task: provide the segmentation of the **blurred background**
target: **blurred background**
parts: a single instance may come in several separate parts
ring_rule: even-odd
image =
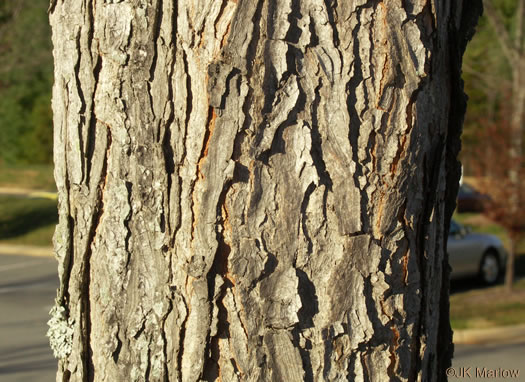
[[[52,49],[47,14],[48,0],[0,0],[0,211],[0,242],[7,244],[27,244],[42,246],[50,246],[52,233],[57,220],[54,200],[34,198],[30,200],[21,198],[25,191],[55,191],[52,170],[52,115],[50,104],[53,75]]]
[[[454,269],[451,291],[451,320],[457,344],[454,367],[477,367],[492,364],[496,367],[512,367],[514,360],[525,361],[525,239],[525,219],[523,215],[524,163],[522,151],[525,101],[524,0],[493,0],[485,2],[485,13],[465,54],[463,71],[466,92],[470,97],[463,133],[461,159],[463,166],[462,183],[454,220],[458,228],[449,236],[451,262]],[[52,49],[47,14],[48,0],[0,0],[0,313],[0,381],[50,381],[54,379],[55,364],[45,338],[47,315],[53,300],[57,283],[55,261],[52,255],[52,235],[57,221],[55,189],[52,166],[52,115],[50,104],[53,75]],[[461,266],[471,271],[458,272]]]

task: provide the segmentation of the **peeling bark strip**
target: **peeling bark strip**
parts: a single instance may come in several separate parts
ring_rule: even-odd
[[[56,179],[59,192],[59,221],[54,240],[61,282],[49,337],[59,361],[57,381],[417,381],[445,380],[444,370],[450,361],[451,335],[448,316],[448,272],[444,246],[459,173],[456,158],[465,103],[460,81],[461,55],[477,18],[480,1],[392,0],[377,1],[277,0],[55,0],[50,8],[55,60],[54,110]]]

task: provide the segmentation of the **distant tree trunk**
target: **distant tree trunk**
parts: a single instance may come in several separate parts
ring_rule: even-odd
[[[49,333],[59,364],[57,381],[331,381],[444,380],[451,353],[451,333],[448,317],[448,269],[445,244],[460,173],[456,158],[465,103],[460,78],[461,56],[481,8],[478,2],[406,1],[294,1],[55,0],[50,9],[56,70],[54,91],[55,157],[60,219],[54,238],[61,283]]]
[[[512,75],[510,123],[511,132],[510,155],[511,159],[508,168],[506,169],[513,193],[510,197],[510,208],[507,212],[515,216],[520,215],[520,210],[523,198],[521,190],[520,179],[523,163],[523,142],[525,110],[525,0],[516,0],[516,11],[513,16],[512,25],[513,33],[507,28],[498,7],[494,5],[494,0],[483,0],[488,20],[494,31],[504,56],[512,70]],[[505,282],[508,291],[511,291],[514,280],[514,263],[516,244],[515,238],[522,235],[522,225],[520,216],[520,222],[510,228],[512,239],[512,249],[507,262]]]
[[[514,280],[514,271],[515,273],[514,267],[515,257],[517,245],[516,245],[519,235],[511,234],[510,237],[510,251],[509,255],[507,259],[505,273],[505,287],[508,292],[512,292],[513,288]]]
[[[521,214],[522,208],[521,181],[519,173],[522,173],[523,159],[523,136],[524,130],[523,126],[524,118],[525,96],[525,76],[520,69],[525,69],[525,56],[523,56],[518,62],[513,75],[512,98],[512,105],[510,123],[511,133],[509,137],[511,139],[510,148],[510,153],[509,168],[503,171],[508,171],[511,187],[514,192],[510,197],[510,215],[517,216]],[[517,246],[517,241],[523,226],[519,227],[510,227],[510,250],[506,265],[505,276],[505,288],[510,293],[513,289],[515,268],[514,268]]]

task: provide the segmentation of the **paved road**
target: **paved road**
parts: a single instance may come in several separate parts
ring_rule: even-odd
[[[452,369],[448,371],[449,375],[449,382],[458,381],[525,381],[525,342],[512,344],[474,345],[456,345],[455,356]]]
[[[55,380],[56,362],[49,347],[46,337],[48,314],[53,302],[58,284],[56,260],[52,257],[37,257],[0,255],[0,382],[51,382]]]

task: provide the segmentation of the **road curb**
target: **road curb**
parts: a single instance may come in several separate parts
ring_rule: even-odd
[[[47,199],[56,200],[57,198],[57,192],[41,190],[27,189],[18,188],[0,187],[0,194],[7,196],[25,197],[32,198],[43,198]]]
[[[525,341],[525,324],[520,325],[501,327],[478,329],[454,330],[453,341],[456,344],[484,344],[489,343],[493,344],[498,343],[507,343]]]
[[[0,244],[0,255],[21,255],[39,257],[54,257],[54,251],[52,247],[42,247],[34,246],[18,245]]]

